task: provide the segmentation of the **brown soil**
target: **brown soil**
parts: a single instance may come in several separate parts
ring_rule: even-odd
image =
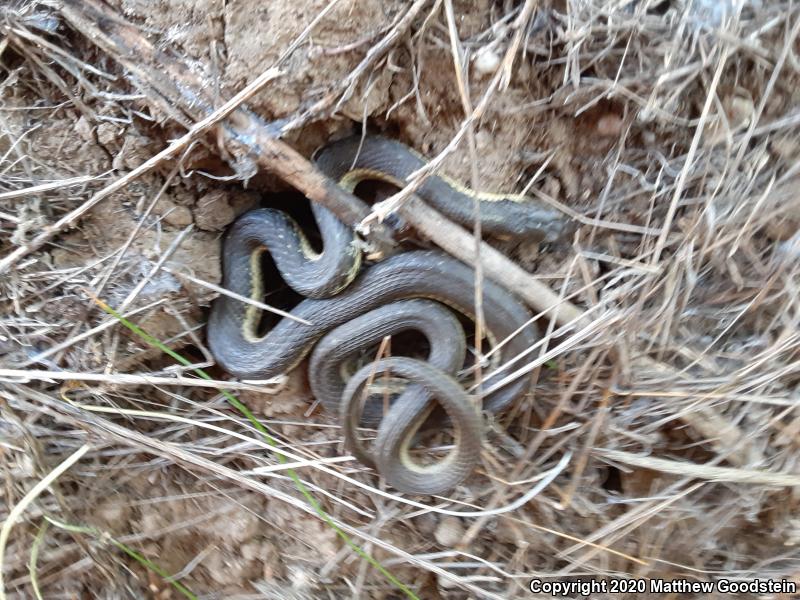
[[[582,224],[574,235],[547,247],[497,245],[558,292],[563,290],[585,309],[597,305],[634,280],[643,283],[612,303],[623,319],[537,370],[535,391],[499,422],[488,439],[481,471],[453,496],[459,503],[417,501],[458,511],[506,504],[534,485],[504,483],[536,477],[571,450],[573,461],[538,497],[513,511],[485,518],[459,518],[413,508],[307,466],[297,471],[330,514],[411,556],[356,540],[421,598],[527,597],[530,577],[557,578],[597,575],[703,579],[720,575],[800,580],[796,487],[632,465],[604,458],[603,448],[672,461],[797,475],[797,265],[800,206],[792,175],[799,151],[795,111],[800,102],[796,53],[782,54],[798,10],[745,7],[738,23],[723,37],[704,13],[687,13],[680,3],[644,3],[610,14],[591,1],[576,8],[557,1],[537,4],[506,89],[497,92],[474,129],[474,157],[467,141],[443,163],[447,175],[486,190],[518,192],[537,174],[532,189],[587,217],[635,226],[633,231]],[[0,378],[1,519],[38,482],[86,441],[93,448],[29,507],[12,532],[3,563],[4,589],[11,598],[34,598],[27,565],[32,547],[38,548],[38,581],[45,598],[178,598],[179,591],[104,540],[110,535],[143,554],[202,598],[401,598],[401,591],[347,547],[328,524],[277,496],[305,501],[268,451],[215,390],[190,387]],[[90,294],[116,307],[128,301],[134,323],[194,362],[205,365],[204,326],[213,292],[185,276],[218,285],[221,235],[235,217],[261,203],[300,201],[284,183],[265,171],[237,180],[211,138],[103,201],[0,279],[0,367],[101,374],[174,375],[174,361],[118,325],[47,352],[108,319]],[[112,60],[46,8],[21,3],[0,10],[0,228],[0,257],[7,254],[119,176],[131,171],[183,132]],[[450,143],[465,118],[443,7],[430,2],[392,50],[366,72],[339,111],[310,121],[285,139],[306,157],[329,139],[369,126],[433,157]],[[116,0],[110,4],[168,51],[204,73],[223,102],[277,61],[329,1]],[[408,8],[406,1],[341,0],[281,66],[285,74],[247,103],[268,121],[292,118],[339,85]],[[343,454],[335,419],[315,408],[302,368],[290,374],[277,394],[247,390],[236,394],[294,453],[333,461]],[[510,26],[523,2],[454,1],[471,106],[477,105],[514,35]],[[679,418],[695,401],[711,404],[746,433],[761,457],[738,466]],[[619,344],[685,371],[677,381],[631,371],[630,355],[611,362],[610,350]],[[42,399],[179,415],[191,422],[106,413],[66,416]],[[674,196],[723,48],[729,51],[683,191]],[[167,450],[159,452],[97,426],[93,414],[146,435]],[[647,270],[658,238],[641,230],[662,228],[674,201],[678,202],[656,275]],[[72,72],[15,27],[31,32],[83,63]],[[93,179],[7,200],[3,193],[86,174]],[[375,474],[352,462],[330,463],[331,469],[379,488]],[[223,474],[164,457],[179,448],[229,470]],[[33,541],[44,516],[97,530],[91,535],[52,525],[39,543]],[[520,475],[511,472],[530,443],[540,448]],[[243,484],[231,472],[276,490],[273,496]],[[248,439],[232,437],[196,423],[238,430]],[[786,65],[772,81],[778,60]]]

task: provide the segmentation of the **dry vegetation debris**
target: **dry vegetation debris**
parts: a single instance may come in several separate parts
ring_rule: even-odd
[[[110,7],[205,82],[218,107],[278,61],[283,74],[247,101],[250,110],[288,128],[283,139],[305,156],[331,137],[367,124],[441,161],[445,173],[488,190],[526,189],[577,218],[573,236],[544,248],[498,246],[548,286],[588,312],[585,331],[544,323],[548,343],[530,360],[535,392],[491,427],[481,471],[450,499],[402,499],[381,488],[371,473],[341,455],[339,431],[316,410],[301,372],[279,385],[243,386],[236,392],[302,466],[299,475],[332,516],[397,578],[423,598],[525,597],[529,578],[611,574],[653,578],[775,577],[799,580],[800,298],[800,197],[797,186],[800,145],[800,9],[790,2],[661,0],[337,2],[115,0]],[[32,598],[34,576],[46,597],[177,598],[174,588],[107,543],[107,535],[138,550],[201,597],[397,597],[398,591],[312,514],[267,445],[218,393],[222,384],[188,385],[187,370],[122,327],[91,299],[97,295],[201,368],[212,363],[202,338],[207,305],[219,280],[219,235],[234,217],[288,187],[277,176],[236,159],[214,136],[194,141],[94,206],[0,275],[0,519],[70,456],[81,458],[30,504],[13,528],[2,557],[3,588],[9,597]],[[55,2],[9,2],[0,11],[0,261],[182,136],[193,121],[74,28]],[[97,537],[56,525],[36,537],[45,517],[103,532]],[[548,473],[553,478],[536,497],[507,510]],[[481,516],[459,517],[446,511],[477,511]]]

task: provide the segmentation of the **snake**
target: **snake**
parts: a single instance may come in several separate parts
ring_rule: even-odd
[[[481,224],[484,233],[500,238],[533,240],[552,242],[562,237],[568,224],[561,213],[523,194],[502,194],[473,190],[446,176],[436,174],[427,178],[416,191],[424,201],[447,217],[464,226],[472,227],[474,220],[474,200],[478,199]],[[427,165],[427,160],[407,146],[395,140],[378,135],[350,136],[324,146],[315,153],[314,161],[323,172],[351,193],[359,183],[366,180],[379,180],[402,188],[410,177]]]
[[[445,375],[430,363],[406,357],[389,357],[364,366],[349,379],[343,397],[340,414],[345,435],[350,447],[359,458],[358,444],[355,430],[360,420],[357,405],[353,400],[369,379],[390,373],[406,378],[411,384],[390,408],[380,424],[373,457],[360,447],[362,462],[375,467],[392,486],[407,493],[424,494],[440,494],[450,491],[468,476],[479,458],[482,442],[482,422],[480,412],[461,386],[453,377]],[[454,447],[445,458],[431,465],[420,465],[411,457],[410,448],[413,435],[427,419],[435,405],[430,400],[436,400],[444,409],[454,425]]]
[[[481,446],[480,412],[500,413],[529,390],[525,377],[498,384],[508,372],[496,371],[488,375],[471,397],[455,378],[463,362],[464,332],[454,316],[442,316],[445,309],[475,320],[475,271],[464,263],[438,250],[409,250],[364,267],[357,235],[322,204],[310,203],[322,240],[322,252],[315,251],[297,224],[283,212],[269,208],[252,209],[236,219],[224,236],[222,252],[222,286],[234,294],[219,296],[212,304],[207,327],[208,346],[217,363],[236,378],[255,380],[273,377],[296,368],[313,350],[309,372],[312,390],[329,413],[342,419],[346,445],[363,464],[376,468],[388,483],[403,493],[438,494],[453,489],[474,470]],[[434,174],[417,191],[420,198],[464,226],[472,224],[474,203],[477,199],[484,233],[516,239],[552,240],[560,236],[565,220],[555,211],[517,195],[477,192]],[[314,162],[321,171],[350,192],[364,180],[377,180],[399,186],[427,162],[404,144],[381,136],[352,136],[329,144],[314,153]],[[529,349],[540,337],[530,312],[512,293],[488,278],[481,283],[484,335],[503,363]],[[341,377],[341,363],[385,336],[409,329],[420,331],[430,342],[428,361],[396,356],[365,365],[346,384]],[[454,449],[440,462],[429,467],[415,464],[409,453],[411,441],[435,402],[442,406],[456,433]],[[269,252],[283,281],[304,298],[267,332],[259,334],[260,307],[239,300],[236,295],[261,301],[266,289],[260,262],[264,252]],[[364,373],[393,375],[410,382],[384,415],[378,413],[374,404],[359,402],[368,379]],[[359,424],[368,426],[380,424],[373,453],[367,452],[356,436]]]
[[[309,360],[310,381],[313,393],[331,414],[339,413],[347,447],[362,464],[378,470],[392,486],[413,493],[444,493],[467,474],[480,449],[481,431],[475,424],[480,423],[479,412],[455,380],[456,373],[465,363],[466,341],[462,327],[455,315],[442,304],[423,299],[409,299],[391,303],[372,310],[329,332],[315,345]],[[445,459],[423,468],[410,457],[409,446],[414,434],[427,419],[435,406],[434,399],[442,406],[454,425],[458,439],[454,449]],[[363,349],[375,346],[386,336],[395,335],[407,331],[416,331],[423,334],[430,350],[425,361],[406,358],[399,363],[386,359],[371,363],[345,381],[341,373],[344,363]],[[381,415],[381,403],[360,403],[368,379],[383,383],[385,374],[406,377],[411,384],[400,393],[385,415]],[[371,452],[361,443],[356,428],[361,424],[380,425],[376,440],[375,451]],[[336,406],[335,399],[341,399],[341,406]]]

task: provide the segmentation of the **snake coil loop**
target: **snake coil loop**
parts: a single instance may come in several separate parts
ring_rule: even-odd
[[[358,397],[368,379],[391,373],[405,378],[412,384],[395,402],[381,421],[376,441],[374,464],[387,481],[396,488],[409,493],[440,494],[451,490],[471,473],[479,458],[482,440],[481,415],[464,390],[455,379],[423,361],[404,357],[391,357],[366,365],[353,375],[343,393],[340,416],[348,448],[364,462],[373,460],[361,445],[355,431],[360,419]],[[454,447],[444,459],[432,465],[419,465],[410,456],[410,445],[414,435],[430,414],[433,406],[430,399],[435,399],[444,408],[454,425],[455,433]]]
[[[213,304],[207,330],[208,343],[217,362],[235,376],[250,379],[268,378],[293,369],[314,349],[311,361],[312,389],[329,412],[342,417],[348,445],[363,463],[375,466],[399,491],[424,494],[445,493],[470,473],[478,460],[481,440],[480,413],[453,376],[464,363],[464,332],[450,309],[474,319],[475,307],[474,271],[468,266],[435,250],[400,253],[359,272],[361,259],[354,233],[325,208],[311,204],[323,241],[323,253],[315,254],[295,223],[283,213],[270,209],[258,209],[242,215],[226,233],[223,250],[223,287],[239,295],[260,300],[265,288],[260,267],[261,253],[269,251],[285,283],[305,297],[291,312],[304,321],[284,318],[262,337],[257,334],[258,309],[223,294]],[[541,239],[557,238],[565,223],[558,214],[515,195],[480,194],[441,177],[433,175],[418,191],[419,195],[453,219],[468,225],[472,217],[472,198],[479,198],[484,231],[490,234]],[[320,150],[314,158],[321,170],[351,191],[360,180],[376,179],[402,185],[407,176],[425,164],[423,159],[398,142],[375,136],[338,141]],[[539,337],[528,310],[513,295],[489,279],[482,282],[485,334],[492,346],[504,342],[499,354],[503,362],[526,351]],[[363,367],[345,384],[339,372],[342,361],[387,335],[414,328],[427,337],[431,349],[427,362],[394,356]],[[434,397],[445,408],[456,431],[456,448],[442,461],[430,468],[415,464],[408,453],[412,437],[431,410]],[[380,420],[375,405],[366,404],[362,420],[358,399],[370,373],[391,373],[411,382]],[[527,391],[528,381],[519,378],[483,396],[483,410],[501,411]],[[354,435],[359,424],[380,424],[373,456],[364,450]],[[504,374],[496,372],[485,377],[482,390],[496,384]]]

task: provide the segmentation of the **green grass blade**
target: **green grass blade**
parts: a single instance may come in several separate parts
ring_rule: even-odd
[[[287,469],[287,473],[294,483],[297,489],[305,498],[322,520],[335,531],[338,536],[358,555],[366,561],[409,598],[413,600],[419,600],[413,591],[395,577],[377,560],[355,543],[330,517],[302,482],[293,469]],[[191,362],[133,323],[129,321],[102,300],[90,294],[95,302],[106,312],[150,345],[159,349],[184,366],[191,367]],[[270,446],[277,447],[276,443],[266,428],[245,405],[227,390],[220,390],[229,403],[241,413],[265,439]],[[214,380],[205,371],[199,368],[192,367],[192,371],[199,377],[206,380]],[[280,463],[284,463],[288,460],[280,453],[276,453]]]
[[[198,600],[198,597],[180,582],[173,580],[171,576],[161,567],[125,544],[94,528],[64,523],[50,517],[45,516],[46,521],[59,528],[74,533],[88,535],[93,537],[103,542],[108,542],[138,562],[143,566],[161,577],[183,595],[190,600]],[[36,565],[32,556],[32,567]],[[45,531],[43,527],[40,531]]]
[[[43,600],[38,580],[38,561],[39,551],[44,540],[45,535],[50,524],[45,520],[37,532],[34,542],[31,549],[29,564],[29,575],[32,587],[37,600]]]

